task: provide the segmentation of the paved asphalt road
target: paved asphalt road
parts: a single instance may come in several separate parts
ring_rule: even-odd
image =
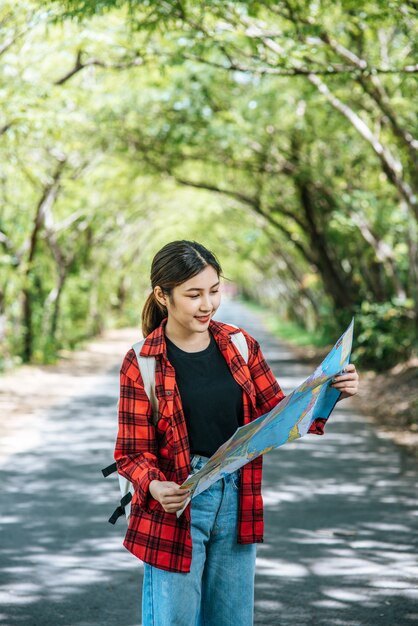
[[[258,546],[255,626],[411,626],[418,623],[418,534],[417,463],[402,450],[376,434],[372,426],[346,401],[334,411],[324,437],[309,436],[270,453],[264,458],[265,543]],[[0,625],[7,626],[139,626],[142,565],[121,546],[124,530],[124,519],[114,527],[106,522],[117,497],[117,481],[112,477],[103,480],[99,469],[111,462],[116,428],[116,407],[120,356],[111,372],[81,380],[78,393],[37,416],[38,443],[10,457],[0,468]],[[241,325],[259,339],[265,355],[285,391],[291,390],[311,372],[296,361],[293,355],[264,329],[258,319],[239,304],[226,302],[218,318]]]

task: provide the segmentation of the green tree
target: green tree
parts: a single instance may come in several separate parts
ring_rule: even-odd
[[[0,13],[4,42],[0,44],[2,116],[0,123],[1,187],[0,241],[1,247],[0,316],[5,356],[18,352],[24,360],[54,359],[57,352],[101,330],[107,324],[138,322],[139,305],[148,288],[147,266],[158,245],[176,237],[198,238],[218,252],[230,276],[246,293],[273,306],[279,315],[296,318],[300,324],[334,331],[354,313],[358,319],[359,355],[369,363],[387,366],[412,352],[418,317],[416,126],[413,103],[416,91],[416,11],[411,3],[302,2],[141,2],[68,0],[43,2],[3,3]]]

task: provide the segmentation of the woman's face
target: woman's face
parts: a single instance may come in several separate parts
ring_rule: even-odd
[[[220,280],[215,269],[211,266],[207,266],[198,274],[192,278],[177,286],[173,289],[170,297],[162,295],[161,291],[156,291],[156,295],[159,301],[163,303],[167,308],[168,314],[168,323],[172,330],[176,330],[187,334],[207,331],[210,319],[212,318],[219,306],[221,297],[220,290]]]

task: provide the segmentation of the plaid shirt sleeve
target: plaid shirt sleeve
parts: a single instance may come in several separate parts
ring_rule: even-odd
[[[158,468],[157,455],[157,444],[155,427],[152,423],[152,407],[144,388],[142,378],[137,363],[134,351],[130,350],[125,357],[120,373],[120,395],[118,416],[119,426],[114,455],[119,473],[131,481],[138,496],[138,504],[143,510],[148,510],[149,490],[149,485],[152,480],[167,481],[162,471]]]

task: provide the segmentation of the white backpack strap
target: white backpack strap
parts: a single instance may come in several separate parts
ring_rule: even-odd
[[[155,357],[144,357],[139,355],[145,340],[143,340],[136,343],[132,346],[135,352],[143,381],[145,391],[151,403],[153,410],[153,423],[156,424],[158,420],[158,403],[155,392]]]
[[[131,501],[133,496],[134,490],[133,484],[125,477],[118,473],[119,486],[121,495],[121,505],[123,508],[126,518],[129,519],[131,507]],[[120,513],[123,515],[123,512]],[[130,494],[130,496],[127,495]]]
[[[230,336],[232,341],[240,353],[246,363],[248,363],[248,359],[249,355],[248,345],[244,335],[241,331]]]
[[[141,357],[140,352],[144,343],[144,339],[134,344],[132,347],[134,349],[143,381],[145,391],[151,403],[153,410],[153,423],[155,424],[158,420],[158,402],[155,393],[155,357]],[[131,507],[131,500],[134,492],[134,488],[131,482],[118,473],[119,484],[121,495],[121,502],[127,519],[129,519]]]

